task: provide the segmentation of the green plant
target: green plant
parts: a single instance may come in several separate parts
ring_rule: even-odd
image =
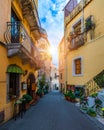
[[[25,102],[29,103],[32,99],[32,97],[30,95],[26,94],[24,94],[22,98],[23,98]]]
[[[45,75],[42,75],[41,79],[39,79],[38,87],[41,89],[43,89],[44,85],[45,87],[46,81]]]
[[[65,98],[73,102],[74,100],[75,102],[75,94],[70,90],[64,94]]]
[[[36,93],[38,96],[42,97],[43,91],[43,90],[39,88]]]
[[[98,98],[95,99],[95,104],[99,106],[102,104],[102,101]]]
[[[75,95],[73,91],[72,93],[71,89],[69,92],[68,90],[68,94],[71,99],[75,99]]]
[[[96,98],[98,95],[98,93],[93,93],[91,96],[91,97]]]
[[[45,89],[43,90],[44,94],[47,94],[49,92],[47,91],[49,90]]]
[[[49,85],[47,83],[45,86],[46,91],[47,90],[49,89]]]
[[[85,30],[86,32],[92,29],[94,30],[95,29],[95,25],[92,20],[92,16],[88,17],[85,21]]]
[[[96,116],[96,112],[93,108],[89,108],[87,112],[89,115],[95,117]]]
[[[65,98],[66,97],[69,97],[69,94],[68,93],[64,93]]]

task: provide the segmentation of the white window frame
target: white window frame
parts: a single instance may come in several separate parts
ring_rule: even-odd
[[[79,57],[75,57],[72,61],[72,75],[75,76],[83,76],[83,57],[81,56],[77,56]],[[78,60],[76,59],[81,59],[81,74],[75,74],[75,60]]]

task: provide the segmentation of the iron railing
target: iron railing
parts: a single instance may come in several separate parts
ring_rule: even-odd
[[[99,87],[96,82],[92,79],[90,80],[84,85],[85,87],[85,95],[88,96],[98,91],[99,89]]]
[[[37,66],[39,65],[40,66],[42,65],[42,61],[41,56],[39,50],[34,44],[32,40],[29,36],[27,32],[21,22],[7,22],[7,29],[4,35],[6,43],[8,50],[13,49],[11,50],[15,49],[13,50],[17,49],[17,46],[20,46],[20,50],[22,46],[23,49],[24,47],[24,49],[32,58],[36,65]],[[19,52],[17,53],[16,51],[17,55]]]
[[[103,69],[100,73],[95,76],[84,85],[85,87],[85,91],[86,95],[90,95],[96,92],[100,89],[104,87],[104,71]]]
[[[27,32],[21,23],[22,22],[7,22],[7,29],[4,35],[6,43],[8,44],[6,45],[13,45],[16,46],[14,45],[19,44],[22,45],[30,54],[31,52],[32,43],[31,40],[28,35]]]
[[[76,49],[84,44],[84,34],[82,33],[78,34],[73,34],[70,38],[70,40],[69,49],[72,50]]]

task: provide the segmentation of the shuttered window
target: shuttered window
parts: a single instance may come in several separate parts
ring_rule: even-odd
[[[83,60],[82,56],[78,57],[77,57],[73,59],[72,66],[72,75],[75,76],[83,76],[83,65],[82,58]]]
[[[78,59],[77,59],[73,62],[75,62],[75,74],[81,74],[81,58],[80,58]]]

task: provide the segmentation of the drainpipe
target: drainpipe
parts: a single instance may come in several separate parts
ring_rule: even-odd
[[[65,76],[64,80],[65,88],[64,92],[66,93],[67,89],[67,49],[66,36],[64,34],[64,50],[65,62],[64,66],[65,70]],[[66,34],[65,31],[64,33]]]
[[[84,31],[84,0],[82,0],[82,34]]]

